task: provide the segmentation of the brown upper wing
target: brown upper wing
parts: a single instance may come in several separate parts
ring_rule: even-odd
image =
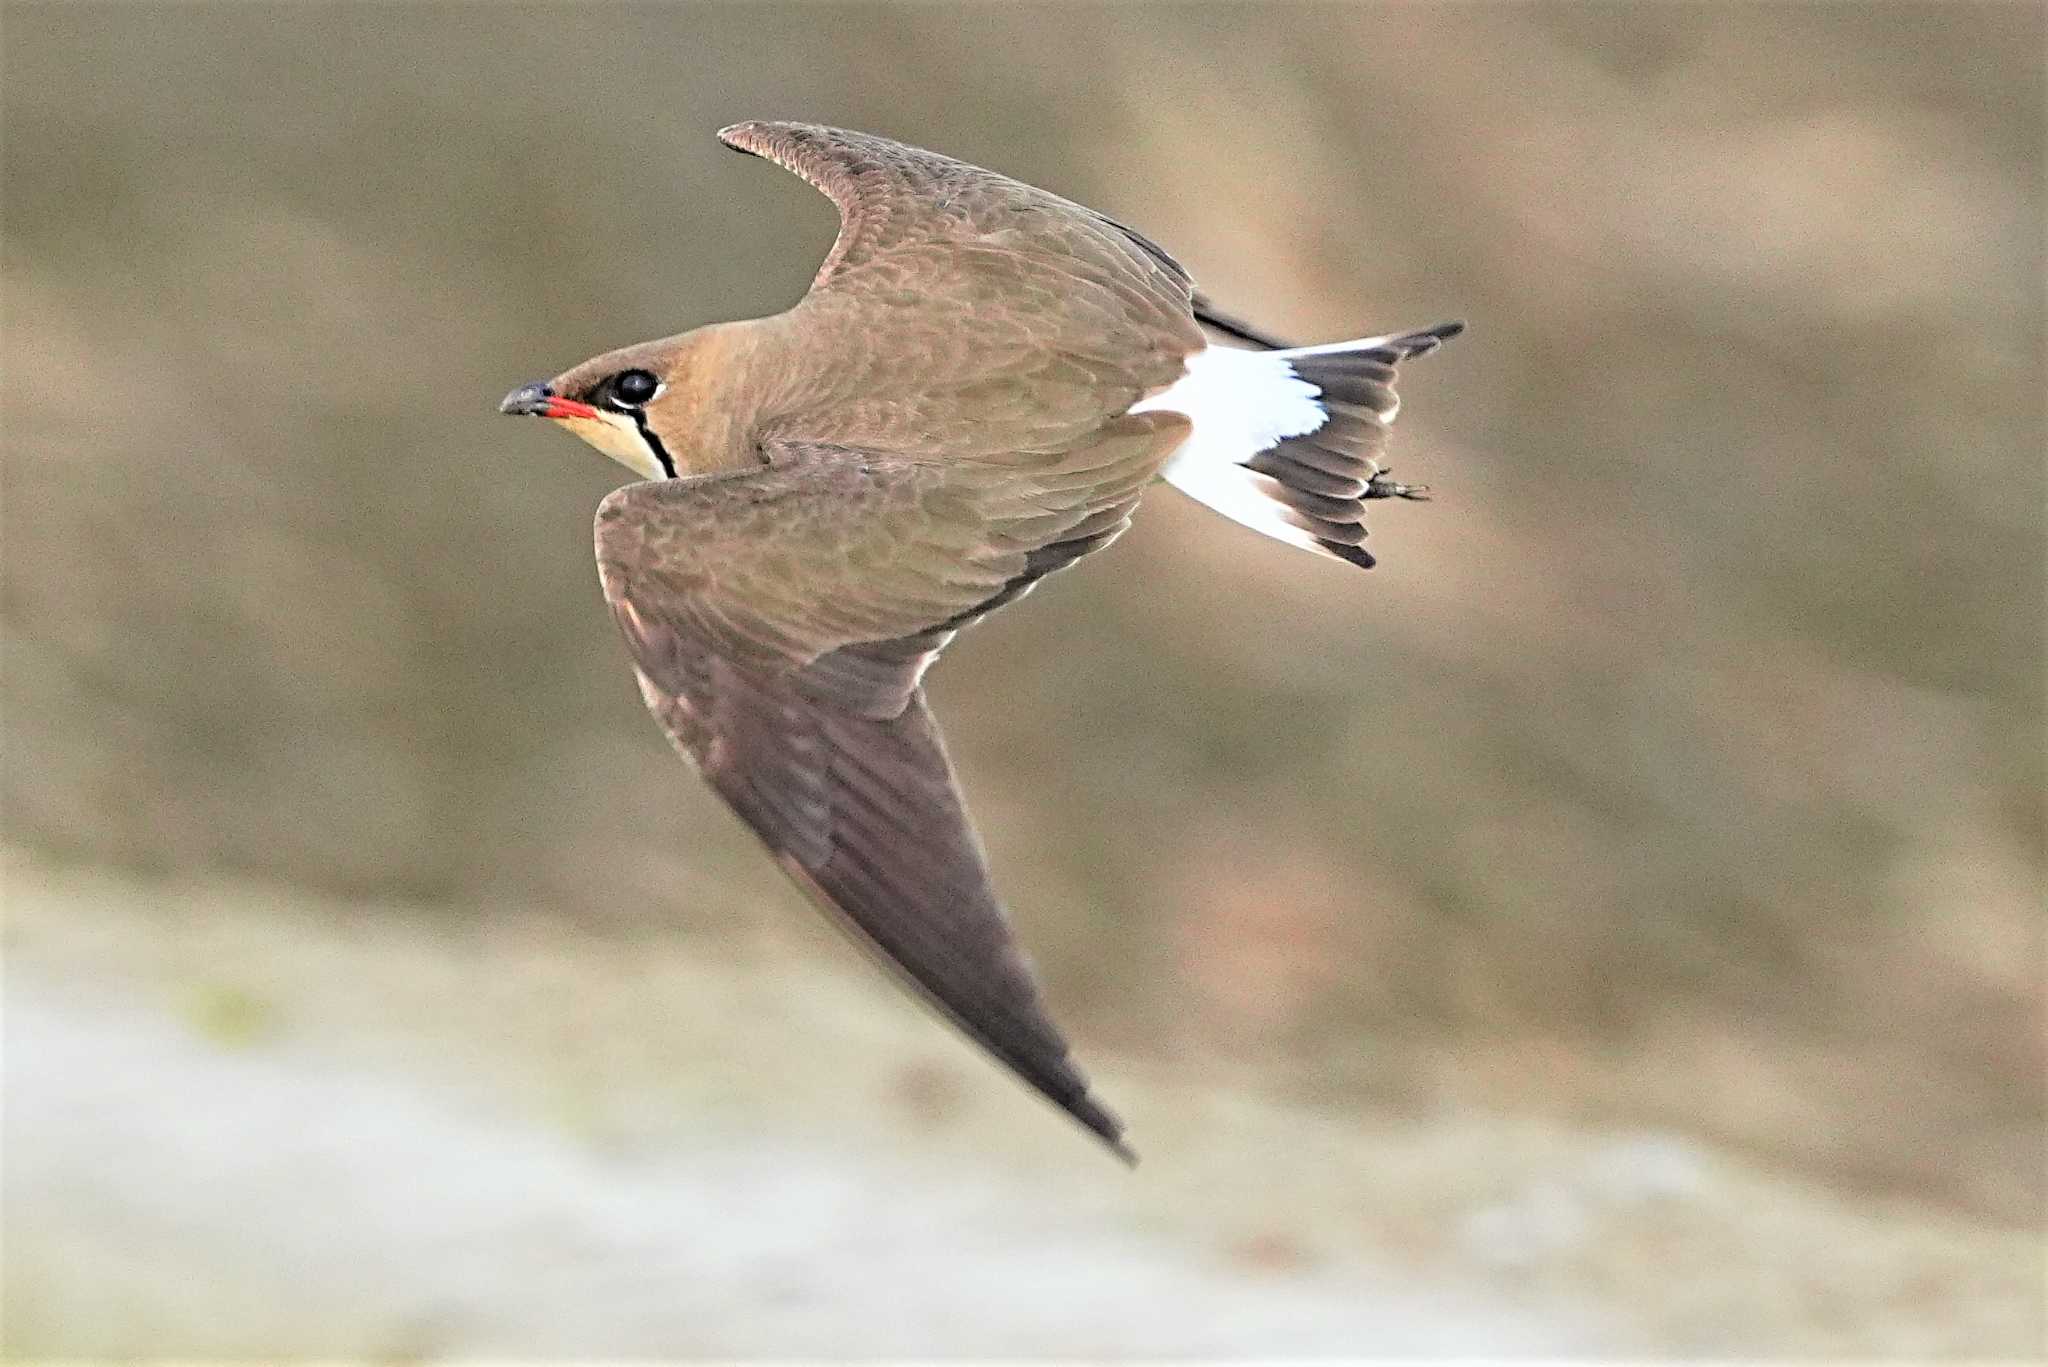
[[[1129,278],[1185,314],[1192,286],[1186,271],[1157,244],[1100,213],[1030,185],[948,157],[871,134],[797,122],[751,121],[723,128],[717,136],[733,149],[780,164],[826,195],[841,213],[841,230],[812,287],[826,287],[890,254],[932,243],[988,244],[1065,256]]]
[[[804,124],[748,122],[719,134],[731,147],[778,162],[826,194],[841,212],[840,233],[804,300],[786,316],[786,327],[802,344],[784,357],[766,424],[793,437],[833,440],[937,460],[1030,464],[1089,436],[1101,422],[1182,377],[1185,357],[1206,345],[1191,311],[1188,275],[1159,247],[1088,208],[983,169],[870,135]]]
[[[597,553],[605,594],[635,660],[646,701],[679,748],[759,836],[793,878],[963,1030],[1122,1154],[1120,1122],[1093,1100],[1042,1004],[994,891],[918,679],[957,629],[1026,591],[1038,578],[1107,543],[1124,528],[1139,491],[1186,431],[1176,414],[1153,413],[1113,421],[1097,439],[1027,477],[978,465],[938,467],[821,443],[783,445],[762,469],[627,486],[605,499],[596,522]]]

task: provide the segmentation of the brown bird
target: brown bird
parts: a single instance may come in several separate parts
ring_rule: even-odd
[[[1085,206],[968,164],[874,136],[806,124],[750,121],[719,133],[728,146],[782,165],[828,196],[842,216],[838,237],[802,301],[774,317],[715,325],[610,352],[505,397],[503,412],[550,418],[645,478],[604,498],[594,524],[602,590],[631,653],[644,699],[673,742],[810,896],[963,1031],[1126,1159],[1122,1122],[1095,1099],[1046,1009],[998,900],[920,683],[956,633],[1123,533],[1144,489],[1159,476],[1231,518],[1288,543],[1369,568],[1363,516],[1368,500],[1421,495],[1377,465],[1396,408],[1394,367],[1460,331],[1460,325],[1296,349],[1212,309],[1164,249]],[[1211,345],[1204,327],[1260,350]]]

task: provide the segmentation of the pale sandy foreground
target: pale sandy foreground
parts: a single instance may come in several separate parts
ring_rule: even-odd
[[[683,937],[625,944],[526,916],[460,924],[253,888],[157,888],[13,860],[6,875],[6,1347],[16,1354],[986,1355],[1800,1353],[2030,1355],[2042,1349],[2038,1248],[2029,1235],[1824,1190],[1669,1134],[1580,1132],[1464,1112],[1377,1122],[1289,1107],[1099,1060],[1104,1089],[1130,1113],[1147,1162],[1129,1174],[901,1004],[866,967],[825,947],[751,958],[697,956]]]

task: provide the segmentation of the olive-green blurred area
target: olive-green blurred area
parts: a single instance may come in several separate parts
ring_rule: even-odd
[[[832,240],[831,208],[792,177],[720,148],[714,130],[749,116],[833,121],[937,148],[1099,206],[1169,247],[1222,306],[1308,342],[1467,318],[1469,333],[1406,371],[1392,467],[1438,497],[1376,510],[1370,575],[1263,541],[1161,488],[1128,538],[957,643],[932,688],[1005,894],[1083,1056],[1134,1057],[1185,1082],[1230,1078],[1359,1114],[1418,1114],[1443,1103],[1671,1126],[1857,1190],[2023,1227],[2041,1219],[2043,788],[2043,10],[2037,6],[203,6],[8,6],[4,16],[6,838],[46,858],[184,880],[224,875],[485,916],[533,908],[584,933],[719,953],[808,914],[740,829],[677,763],[644,712],[595,585],[588,520],[621,471],[544,425],[499,417],[500,394],[612,346],[792,303]]]

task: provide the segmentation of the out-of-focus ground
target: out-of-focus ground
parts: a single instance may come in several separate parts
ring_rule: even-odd
[[[1129,1174],[875,985],[858,963],[800,946],[709,960],[673,934],[593,941],[542,915],[449,920],[247,886],[152,887],[16,861],[9,871],[9,1107],[9,1324],[20,1348],[88,1354],[350,1354],[1181,1355],[1584,1355],[1638,1353],[2016,1355],[2038,1336],[2039,1267],[2030,1235],[1911,1202],[1846,1197],[1673,1132],[1514,1120],[1451,1104],[1423,1116],[1365,1118],[1112,1058],[1099,1070],[1147,1145],[1141,1168]]]
[[[1264,1345],[1297,1312],[1323,1350],[2044,1353],[2044,511],[2043,10],[2040,6],[7,6],[0,27],[0,540],[8,873],[6,1212],[10,1344],[41,1351],[332,1349],[1009,1351]],[[1264,543],[1161,490],[1129,537],[963,639],[934,674],[935,703],[1050,997],[1150,1160],[1126,1178],[866,979],[655,734],[596,596],[587,519],[619,472],[559,435],[498,417],[499,394],[601,349],[795,299],[831,240],[830,208],[792,178],[716,146],[718,125],[778,115],[864,126],[989,164],[1110,211],[1173,249],[1224,306],[1309,341],[1466,317],[1470,332],[1407,371],[1393,466],[1439,499],[1378,514],[1370,576]],[[1239,1327],[1125,1340],[1060,1301],[1130,1307],[1165,1285]],[[538,1286],[643,1309],[649,1339],[579,1337]],[[906,1318],[958,1333],[892,1340],[846,1268],[895,1268]],[[679,1282],[714,1287],[725,1330],[672,1342]],[[1001,1304],[944,1279],[1005,1275]],[[1343,1307],[1368,1284],[1379,1338]],[[521,1189],[517,1232],[486,1217]]]

